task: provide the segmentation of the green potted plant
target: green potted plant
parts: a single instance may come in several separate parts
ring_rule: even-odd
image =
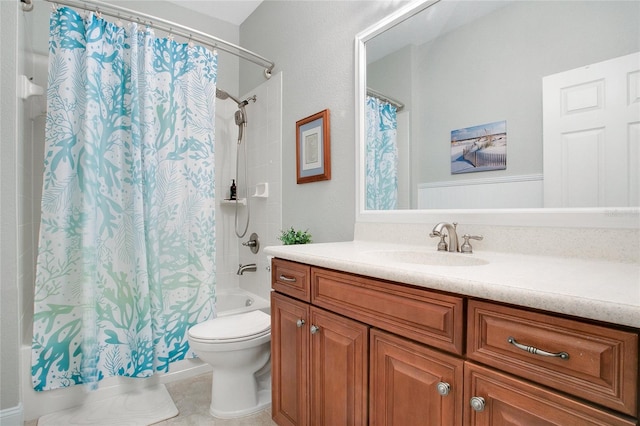
[[[312,242],[311,237],[312,237],[308,230],[303,231],[297,230],[292,227],[286,230],[281,230],[281,234],[278,238],[284,245],[305,244]]]

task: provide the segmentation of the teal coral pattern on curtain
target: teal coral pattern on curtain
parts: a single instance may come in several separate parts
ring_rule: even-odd
[[[397,208],[398,198],[398,159],[397,136],[397,111],[396,107],[373,96],[367,96],[366,103],[366,145],[365,160],[366,174],[365,179],[366,197],[365,204],[367,210],[388,210]]]
[[[50,24],[50,46],[45,158],[40,235],[36,277],[32,353],[32,378],[34,390],[46,390],[84,383],[95,389],[99,380],[111,376],[147,377],[158,371],[167,371],[171,362],[193,356],[187,341],[187,328],[214,316],[215,290],[215,216],[214,145],[217,54],[204,48],[155,37],[151,30],[132,24],[126,29],[91,14],[84,18],[72,9],[64,7],[52,12]]]

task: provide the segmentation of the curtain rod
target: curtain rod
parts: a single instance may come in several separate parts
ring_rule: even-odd
[[[404,108],[404,104],[401,102],[395,99],[389,97],[373,89],[367,87],[367,95],[375,97],[392,105],[396,107],[397,111],[399,111]]]
[[[234,55],[253,63],[265,67],[264,73],[265,78],[269,79],[275,66],[275,63],[249,50],[211,35],[177,23],[130,9],[96,0],[46,0],[47,2],[69,6],[96,12],[113,17],[139,23],[157,29],[168,32],[171,35],[177,35],[210,47],[218,49]],[[24,3],[32,8],[32,0],[20,0]]]

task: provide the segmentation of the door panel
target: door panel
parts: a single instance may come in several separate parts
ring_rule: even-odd
[[[311,326],[315,332],[310,336],[311,358],[311,424],[320,426],[327,425],[367,425],[367,410],[368,362],[367,354],[368,327],[358,322],[312,307],[311,312]]]
[[[640,119],[640,52],[549,76],[543,78],[543,131],[544,193],[545,207],[611,207],[638,206],[640,199],[640,184],[638,180],[638,168],[640,164],[640,155],[638,131]]]
[[[370,393],[370,425],[400,426],[405,425],[462,425],[463,369],[463,361],[450,355],[444,354],[428,347],[374,328],[371,332],[370,343],[370,370],[371,374]],[[444,396],[438,393],[438,383],[446,383],[449,387],[448,395]]]
[[[309,334],[308,320],[309,316],[309,308],[307,304],[292,299],[272,292],[271,297],[271,324],[272,384],[272,416],[275,422],[281,426],[304,426],[309,424],[307,388],[308,384]],[[304,324],[297,323],[300,319]]]

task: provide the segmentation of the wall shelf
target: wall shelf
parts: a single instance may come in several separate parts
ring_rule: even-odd
[[[269,184],[265,182],[266,183],[258,183],[255,188],[255,193],[251,196],[254,198],[268,198],[269,194]]]
[[[234,205],[236,204],[236,200],[223,199],[220,201],[220,205]],[[240,198],[237,200],[237,204],[244,206],[247,204],[247,203],[245,198]]]

